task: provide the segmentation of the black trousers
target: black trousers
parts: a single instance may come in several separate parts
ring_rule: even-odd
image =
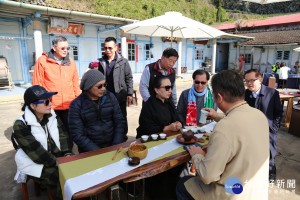
[[[128,137],[127,138],[128,128],[127,113],[127,101],[121,101],[123,102],[119,102],[119,105],[125,122],[124,125],[124,133],[123,131],[124,138],[123,142],[127,141]]]
[[[68,121],[69,109],[65,110],[55,110],[56,115],[59,116],[59,117],[61,120],[69,136],[69,140],[68,142],[71,149],[72,149],[73,145],[73,140],[69,130],[69,125]]]

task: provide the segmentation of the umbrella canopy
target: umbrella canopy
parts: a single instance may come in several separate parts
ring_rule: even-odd
[[[293,49],[294,51],[299,52],[300,52],[300,47]]]
[[[146,20],[131,24],[120,27],[125,33],[133,34],[137,34],[149,36],[167,37],[171,37],[171,41],[173,37],[184,38],[201,38],[205,39],[212,38],[216,38],[222,36],[233,36],[232,34],[228,34],[224,32],[189,18],[185,17],[179,12],[166,12],[165,15],[160,16],[152,18]]]

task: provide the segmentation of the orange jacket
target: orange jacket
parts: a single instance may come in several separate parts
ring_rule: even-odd
[[[79,78],[77,70],[76,65],[73,59],[68,57],[68,56],[63,59],[60,66],[54,59],[53,52],[51,51],[48,53],[44,52],[40,58],[36,62],[33,75],[32,85],[40,85],[44,87],[47,91],[52,92],[59,92],[52,97],[52,108],[55,110],[64,110],[69,109],[70,104],[76,97],[80,95],[81,91],[79,87]]]

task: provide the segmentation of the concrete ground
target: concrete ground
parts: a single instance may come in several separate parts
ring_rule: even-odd
[[[14,160],[15,151],[10,140],[12,129],[12,124],[17,117],[22,114],[21,109],[22,95],[18,94],[8,96],[6,95],[0,95],[0,134],[0,161],[0,200],[14,200],[22,199],[22,195],[20,185],[12,181],[16,171],[16,166]],[[300,142],[300,138],[289,134],[287,128],[282,127],[278,134],[278,152],[275,160],[277,168],[277,179],[274,184],[270,184],[269,193],[269,200],[293,200],[300,199],[300,172],[300,153],[299,148]],[[138,126],[138,120],[141,108],[141,103],[142,99],[138,91],[138,83],[134,83],[134,87],[137,91],[138,101],[138,106],[133,105],[128,108],[129,140],[135,139],[136,129]],[[192,83],[192,79],[190,78],[176,79],[178,99],[183,90],[190,87]],[[39,197],[35,197],[33,187],[33,182],[28,184],[29,188],[29,195],[30,199],[39,199],[44,200],[48,199],[46,191],[41,191],[41,195]],[[101,199],[106,199],[105,195],[101,195]]]

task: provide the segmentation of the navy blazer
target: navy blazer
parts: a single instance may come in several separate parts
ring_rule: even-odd
[[[279,93],[276,89],[271,88],[264,85],[261,85],[261,89],[259,94],[255,100],[253,96],[251,91],[248,89],[246,89],[245,96],[245,101],[251,106],[256,108],[260,110],[264,113],[268,120],[269,126],[269,132],[273,134],[277,133],[279,129],[283,111],[282,106],[280,102],[280,98]]]

